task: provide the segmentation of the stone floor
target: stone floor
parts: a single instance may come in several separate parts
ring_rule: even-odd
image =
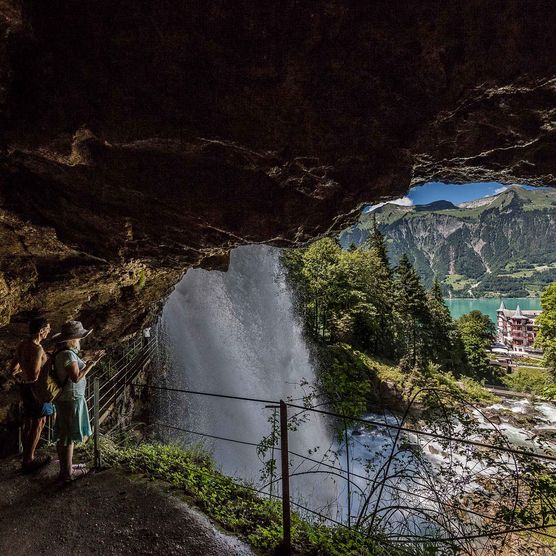
[[[68,485],[60,487],[56,484],[57,464],[53,463],[31,476],[19,474],[19,458],[0,459],[0,556],[67,555],[87,555],[92,554],[115,555],[127,554],[142,555],[185,555],[204,556],[253,555],[251,549],[240,541],[217,530],[206,517],[175,497],[164,492],[160,486],[154,486],[145,481],[132,479],[113,469],[90,474]]]

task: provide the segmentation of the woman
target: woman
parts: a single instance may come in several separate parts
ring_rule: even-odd
[[[84,441],[91,433],[87,404],[85,399],[86,385],[86,376],[105,352],[97,352],[96,361],[83,361],[78,355],[80,348],[80,341],[90,334],[91,330],[84,329],[80,321],[68,321],[63,324],[61,333],[54,335],[53,339],[58,343],[54,357],[54,364],[59,382],[62,386],[62,391],[55,401],[57,416],[54,429],[54,437],[57,442],[57,449],[60,462],[60,471],[59,480],[67,482],[86,473],[87,469],[72,465],[74,443]]]

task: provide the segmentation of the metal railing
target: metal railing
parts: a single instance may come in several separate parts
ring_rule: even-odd
[[[440,493],[426,481],[427,477],[409,473],[396,459],[401,451],[400,446],[410,436],[456,446],[460,451],[475,450],[474,454],[480,459],[492,453],[490,465],[495,465],[495,459],[500,459],[500,468],[509,471],[500,481],[513,477],[516,481],[515,491],[517,497],[522,496],[525,482],[520,473],[520,467],[526,461],[540,462],[553,472],[556,468],[556,455],[517,448],[503,440],[495,444],[468,437],[464,438],[432,430],[420,430],[406,424],[407,414],[397,423],[367,419],[326,410],[321,407],[301,405],[291,400],[271,400],[135,383],[134,387],[177,394],[233,400],[239,403],[256,402],[275,412],[279,409],[279,434],[275,429],[269,434],[272,440],[266,448],[273,453],[280,452],[280,476],[275,476],[275,465],[268,482],[259,488],[247,487],[262,495],[282,501],[283,526],[282,553],[291,554],[291,507],[324,522],[354,530],[365,536],[372,536],[375,529],[381,533],[375,537],[376,542],[396,546],[413,543],[453,546],[474,555],[474,543],[484,543],[514,533],[534,532],[547,538],[556,539],[548,530],[555,525],[554,521],[516,526],[514,522],[521,499],[514,500],[513,517],[484,508],[482,499],[473,504],[471,493],[463,503],[454,492]],[[288,446],[293,422],[298,429],[300,416],[308,413],[340,421],[343,432],[343,448],[345,452],[345,466],[293,450]],[[290,483],[292,478],[319,474],[331,476],[347,485],[347,519],[336,518],[291,498]],[[366,475],[351,468],[348,423],[374,430],[389,430],[394,436],[391,452],[374,472]],[[404,511],[437,525],[436,534],[429,532],[418,533],[414,529],[388,531],[388,520],[398,511]],[[218,441],[259,448],[262,444],[254,439],[234,438],[156,421],[152,426]],[[354,492],[363,503],[364,510],[357,515],[352,515]],[[506,511],[505,502],[496,498],[498,494],[510,495],[506,484],[492,496],[493,504],[500,503]],[[405,473],[409,485],[390,479]],[[458,526],[450,527],[450,521],[456,518],[460,520]],[[301,468],[300,460],[312,465],[308,468]],[[275,485],[281,485],[280,494],[272,490]],[[424,509],[423,504],[433,505],[435,509]],[[434,394],[450,395],[441,391]]]
[[[283,526],[282,553],[291,554],[291,512],[293,508],[320,521],[347,528],[387,546],[394,546],[403,552],[403,546],[416,543],[454,547],[473,555],[476,543],[483,543],[514,533],[535,533],[544,537],[554,539],[548,529],[555,526],[553,521],[522,525],[515,520],[527,486],[520,467],[530,460],[555,472],[556,455],[517,448],[502,439],[495,443],[434,429],[424,430],[408,424],[409,406],[403,417],[394,422],[342,414],[324,409],[324,404],[308,406],[292,400],[275,400],[138,383],[137,378],[140,372],[154,360],[158,346],[156,338],[146,342],[141,338],[130,340],[119,355],[113,355],[92,374],[86,397],[94,426],[94,465],[98,468],[101,463],[99,437],[103,423],[127,388],[164,392],[173,395],[231,400],[238,403],[255,403],[270,411],[269,420],[272,424],[265,450],[261,450],[261,438],[236,438],[178,426],[174,423],[154,422],[152,426],[178,433],[254,448],[266,457],[269,452],[270,474],[267,481],[258,488],[243,485],[257,494],[281,501]],[[504,473],[499,482],[515,481],[515,489],[504,484],[491,498],[509,511],[507,515],[484,506],[483,499],[473,500],[473,494],[464,487],[439,493],[432,483],[430,469],[417,473],[408,469],[403,455],[417,450],[415,446],[406,447],[416,438],[426,446],[433,442],[453,447],[450,458],[467,451],[480,461],[488,454],[492,465],[499,465]],[[325,513],[292,496],[291,481],[293,477],[307,477],[325,475],[345,485],[347,514],[344,518]],[[308,414],[337,421],[343,438],[336,457],[330,457],[327,451],[320,459],[313,453],[303,453],[291,448],[290,435],[303,424],[302,417]],[[370,470],[355,469],[351,451],[356,441],[350,429],[356,426],[367,432],[388,431],[392,440],[389,454],[378,461],[377,467]],[[425,531],[419,532],[407,523],[418,519],[435,525],[434,535],[428,525]],[[515,497],[513,509],[501,500],[502,495]],[[473,471],[470,475],[475,482],[481,482],[480,473]],[[280,475],[274,460],[275,453],[280,453]],[[434,395],[441,397],[452,393],[430,390]],[[45,430],[47,439],[51,439],[52,429],[50,425]],[[359,503],[358,514],[353,513],[355,503]],[[394,520],[400,520],[401,525],[392,527]],[[450,520],[457,524],[451,527]]]
[[[96,434],[100,425],[107,419],[113,407],[140,372],[149,365],[157,349],[157,343],[155,339],[144,338],[141,334],[131,338],[126,342],[118,346],[114,352],[110,353],[94,367],[88,375],[85,394],[86,403],[93,422],[93,433],[97,442]],[[55,415],[47,417],[41,440],[47,444],[51,444],[54,439],[54,427]]]

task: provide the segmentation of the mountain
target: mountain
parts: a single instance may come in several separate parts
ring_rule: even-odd
[[[442,282],[445,293],[456,297],[481,296],[514,296],[537,295],[549,283],[556,280],[556,190],[546,189],[528,190],[512,185],[499,194],[456,206],[447,201],[438,201],[428,205],[408,206],[386,204],[369,213],[364,213],[357,224],[341,234],[340,241],[345,248],[354,243],[360,245],[367,239],[375,217],[377,225],[387,238],[391,262],[395,265],[403,253],[407,253],[426,284],[430,285],[435,276]]]
[[[453,209],[458,208],[452,202],[444,200],[440,200],[427,204],[414,206],[414,211],[431,211]]]

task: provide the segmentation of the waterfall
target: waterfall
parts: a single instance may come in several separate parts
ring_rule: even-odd
[[[167,335],[166,341],[172,362],[165,380],[167,387],[270,400],[302,397],[305,393],[302,381],[314,386],[315,376],[308,348],[303,336],[301,323],[295,316],[294,301],[279,260],[279,250],[264,246],[247,246],[232,250],[229,270],[225,272],[190,269],[169,297],[163,310],[161,326]],[[177,427],[221,437],[257,443],[272,430],[268,419],[274,410],[265,408],[265,404],[175,393],[158,400],[159,420]],[[211,451],[217,463],[225,473],[256,483],[262,466],[255,447],[217,440],[204,438],[203,445]],[[317,451],[317,457],[334,445],[334,438],[321,417],[314,415],[296,432],[290,433],[290,450],[305,454],[309,449]],[[318,500],[320,507],[333,505],[338,497],[336,484],[324,475],[292,477],[292,490],[305,499]],[[169,430],[165,433],[168,440],[200,441],[203,437]]]
[[[231,254],[230,269],[224,272],[190,269],[166,301],[159,329],[165,331],[165,345],[171,362],[163,382],[167,387],[266,400],[301,398],[306,392],[301,383],[315,384],[315,373],[300,321],[296,318],[294,300],[281,266],[279,250],[262,245],[237,248]],[[200,442],[211,452],[218,466],[223,472],[261,487],[260,472],[263,466],[255,445],[239,444],[195,434],[199,433],[256,444],[272,431],[269,418],[274,410],[265,407],[266,403],[217,398],[177,392],[162,393],[153,403],[157,410],[156,421],[191,432],[160,427],[164,441],[190,443]],[[475,485],[472,478],[477,462],[469,467],[468,455],[461,459],[448,448],[427,438],[409,434],[403,436],[403,445],[396,452],[384,492],[379,501],[375,490],[370,500],[369,511],[376,507],[386,512],[390,506],[414,506],[416,511],[404,509],[390,513],[385,528],[394,535],[397,527],[418,534],[434,534],[439,526],[452,533],[452,515],[430,498],[431,491],[426,482],[419,487],[414,480],[422,475],[442,479],[441,468],[447,469],[461,477],[451,485],[449,477],[445,485],[436,487],[437,491],[466,493],[466,485]],[[358,515],[370,484],[366,476],[382,478],[379,473],[393,446],[393,432],[377,425],[368,427],[360,427],[349,435],[350,466],[352,475],[351,515]],[[316,469],[315,465],[289,453],[292,473],[305,473],[291,478],[291,489],[294,501],[345,522],[347,514],[346,482],[336,474],[312,474]],[[291,451],[320,460],[329,450],[332,455],[324,461],[346,470],[346,447],[319,414],[309,414],[311,419],[289,434]],[[368,413],[370,421],[400,424],[397,416]],[[552,408],[547,404],[541,408],[548,428],[551,424]],[[419,512],[424,508],[437,515],[431,522]],[[514,428],[501,426],[502,432],[514,433]],[[273,493],[279,494],[279,485],[275,485]],[[275,452],[275,459],[280,462],[280,452]]]

